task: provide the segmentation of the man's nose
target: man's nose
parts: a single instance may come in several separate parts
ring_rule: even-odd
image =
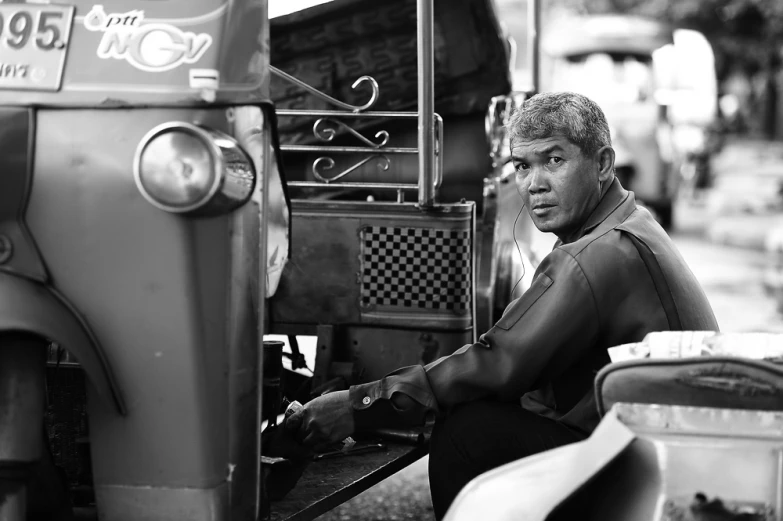
[[[545,173],[542,168],[538,167],[533,167],[530,174],[529,179],[528,192],[531,194],[539,193],[548,190],[548,186],[546,178]]]

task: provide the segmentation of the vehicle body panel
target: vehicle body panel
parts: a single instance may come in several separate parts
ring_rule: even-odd
[[[0,271],[11,273],[41,282],[45,281],[47,277],[45,268],[24,220],[24,216],[32,183],[32,171],[31,160],[33,152],[35,123],[33,112],[27,108],[3,107],[0,111],[0,155],[3,159],[3,176],[4,188],[0,194]]]
[[[0,149],[7,161],[0,183],[0,236],[11,238],[0,247],[0,333],[23,331],[66,349],[79,363],[68,370],[84,371],[94,385],[87,387],[89,441],[91,480],[96,495],[98,515],[105,519],[256,519],[260,499],[258,458],[259,368],[261,281],[267,274],[261,262],[262,202],[267,195],[257,189],[251,200],[236,210],[209,217],[175,214],[154,207],[142,195],[134,178],[134,155],[144,135],[157,125],[174,121],[207,126],[233,137],[249,156],[259,181],[269,165],[274,200],[269,209],[273,258],[265,262],[279,272],[288,256],[287,202],[272,148],[273,112],[268,104],[268,36],[265,1],[171,1],[138,3],[108,0],[100,4],[76,0],[60,90],[13,87],[0,81]],[[1,4],[6,14],[49,5],[8,2]],[[86,17],[101,7],[106,15],[104,27]],[[213,73],[210,81],[195,81],[193,70]],[[0,57],[35,57],[11,52]]]
[[[102,400],[116,414],[124,414],[126,410],[125,403],[112,369],[100,344],[87,324],[78,314],[61,296],[45,285],[0,272],[0,332],[24,332],[33,334],[69,347],[88,374]]]
[[[96,490],[107,498],[107,505],[143,504],[163,494],[172,505],[177,503],[159,489],[189,496],[204,494],[200,499],[221,508],[228,504],[228,478],[233,468],[246,466],[232,443],[232,431],[241,430],[245,451],[254,446],[246,441],[255,431],[255,424],[247,421],[255,413],[255,341],[258,323],[251,316],[257,270],[252,267],[257,253],[258,206],[250,204],[235,213],[197,220],[152,208],[135,186],[131,167],[136,144],[149,129],[165,121],[196,120],[211,127],[230,132],[227,111],[155,110],[38,110],[37,115],[36,179],[25,217],[51,274],[52,286],[66,296],[93,327],[127,399],[127,416],[122,418],[92,397],[90,403],[91,440]],[[74,121],[90,122],[73,132]]]

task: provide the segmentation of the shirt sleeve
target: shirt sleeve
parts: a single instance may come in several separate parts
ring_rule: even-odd
[[[489,397],[505,401],[517,400],[524,394],[555,378],[585,354],[586,350],[595,343],[599,329],[598,309],[588,280],[576,260],[562,249],[555,249],[540,265],[531,287],[508,307],[496,324],[474,344],[464,346],[452,354],[427,365],[407,367],[394,372],[378,381],[351,387],[350,392],[357,431],[374,427],[422,424],[427,417],[464,402]]]

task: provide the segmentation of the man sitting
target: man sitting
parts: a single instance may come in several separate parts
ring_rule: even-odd
[[[637,206],[633,193],[624,189],[614,175],[614,152],[606,119],[596,102],[575,93],[545,93],[531,97],[512,117],[508,125],[517,189],[537,229],[558,235],[554,249],[539,265],[529,291],[509,305],[502,317],[479,341],[425,366],[405,367],[377,381],[315,398],[285,423],[304,444],[315,445],[341,440],[357,431],[383,426],[423,424],[428,415],[437,415],[430,446],[430,485],[436,518],[441,519],[462,487],[478,475],[502,464],[586,438],[599,422],[593,391],[593,376],[610,361],[606,348],[641,340],[648,332],[664,330],[718,330],[716,319],[702,289],[670,239],[647,210]]]

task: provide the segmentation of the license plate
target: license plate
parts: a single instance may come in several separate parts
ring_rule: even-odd
[[[74,13],[74,7],[48,4],[8,3],[0,2],[0,89],[56,91],[60,89],[63,71]]]

